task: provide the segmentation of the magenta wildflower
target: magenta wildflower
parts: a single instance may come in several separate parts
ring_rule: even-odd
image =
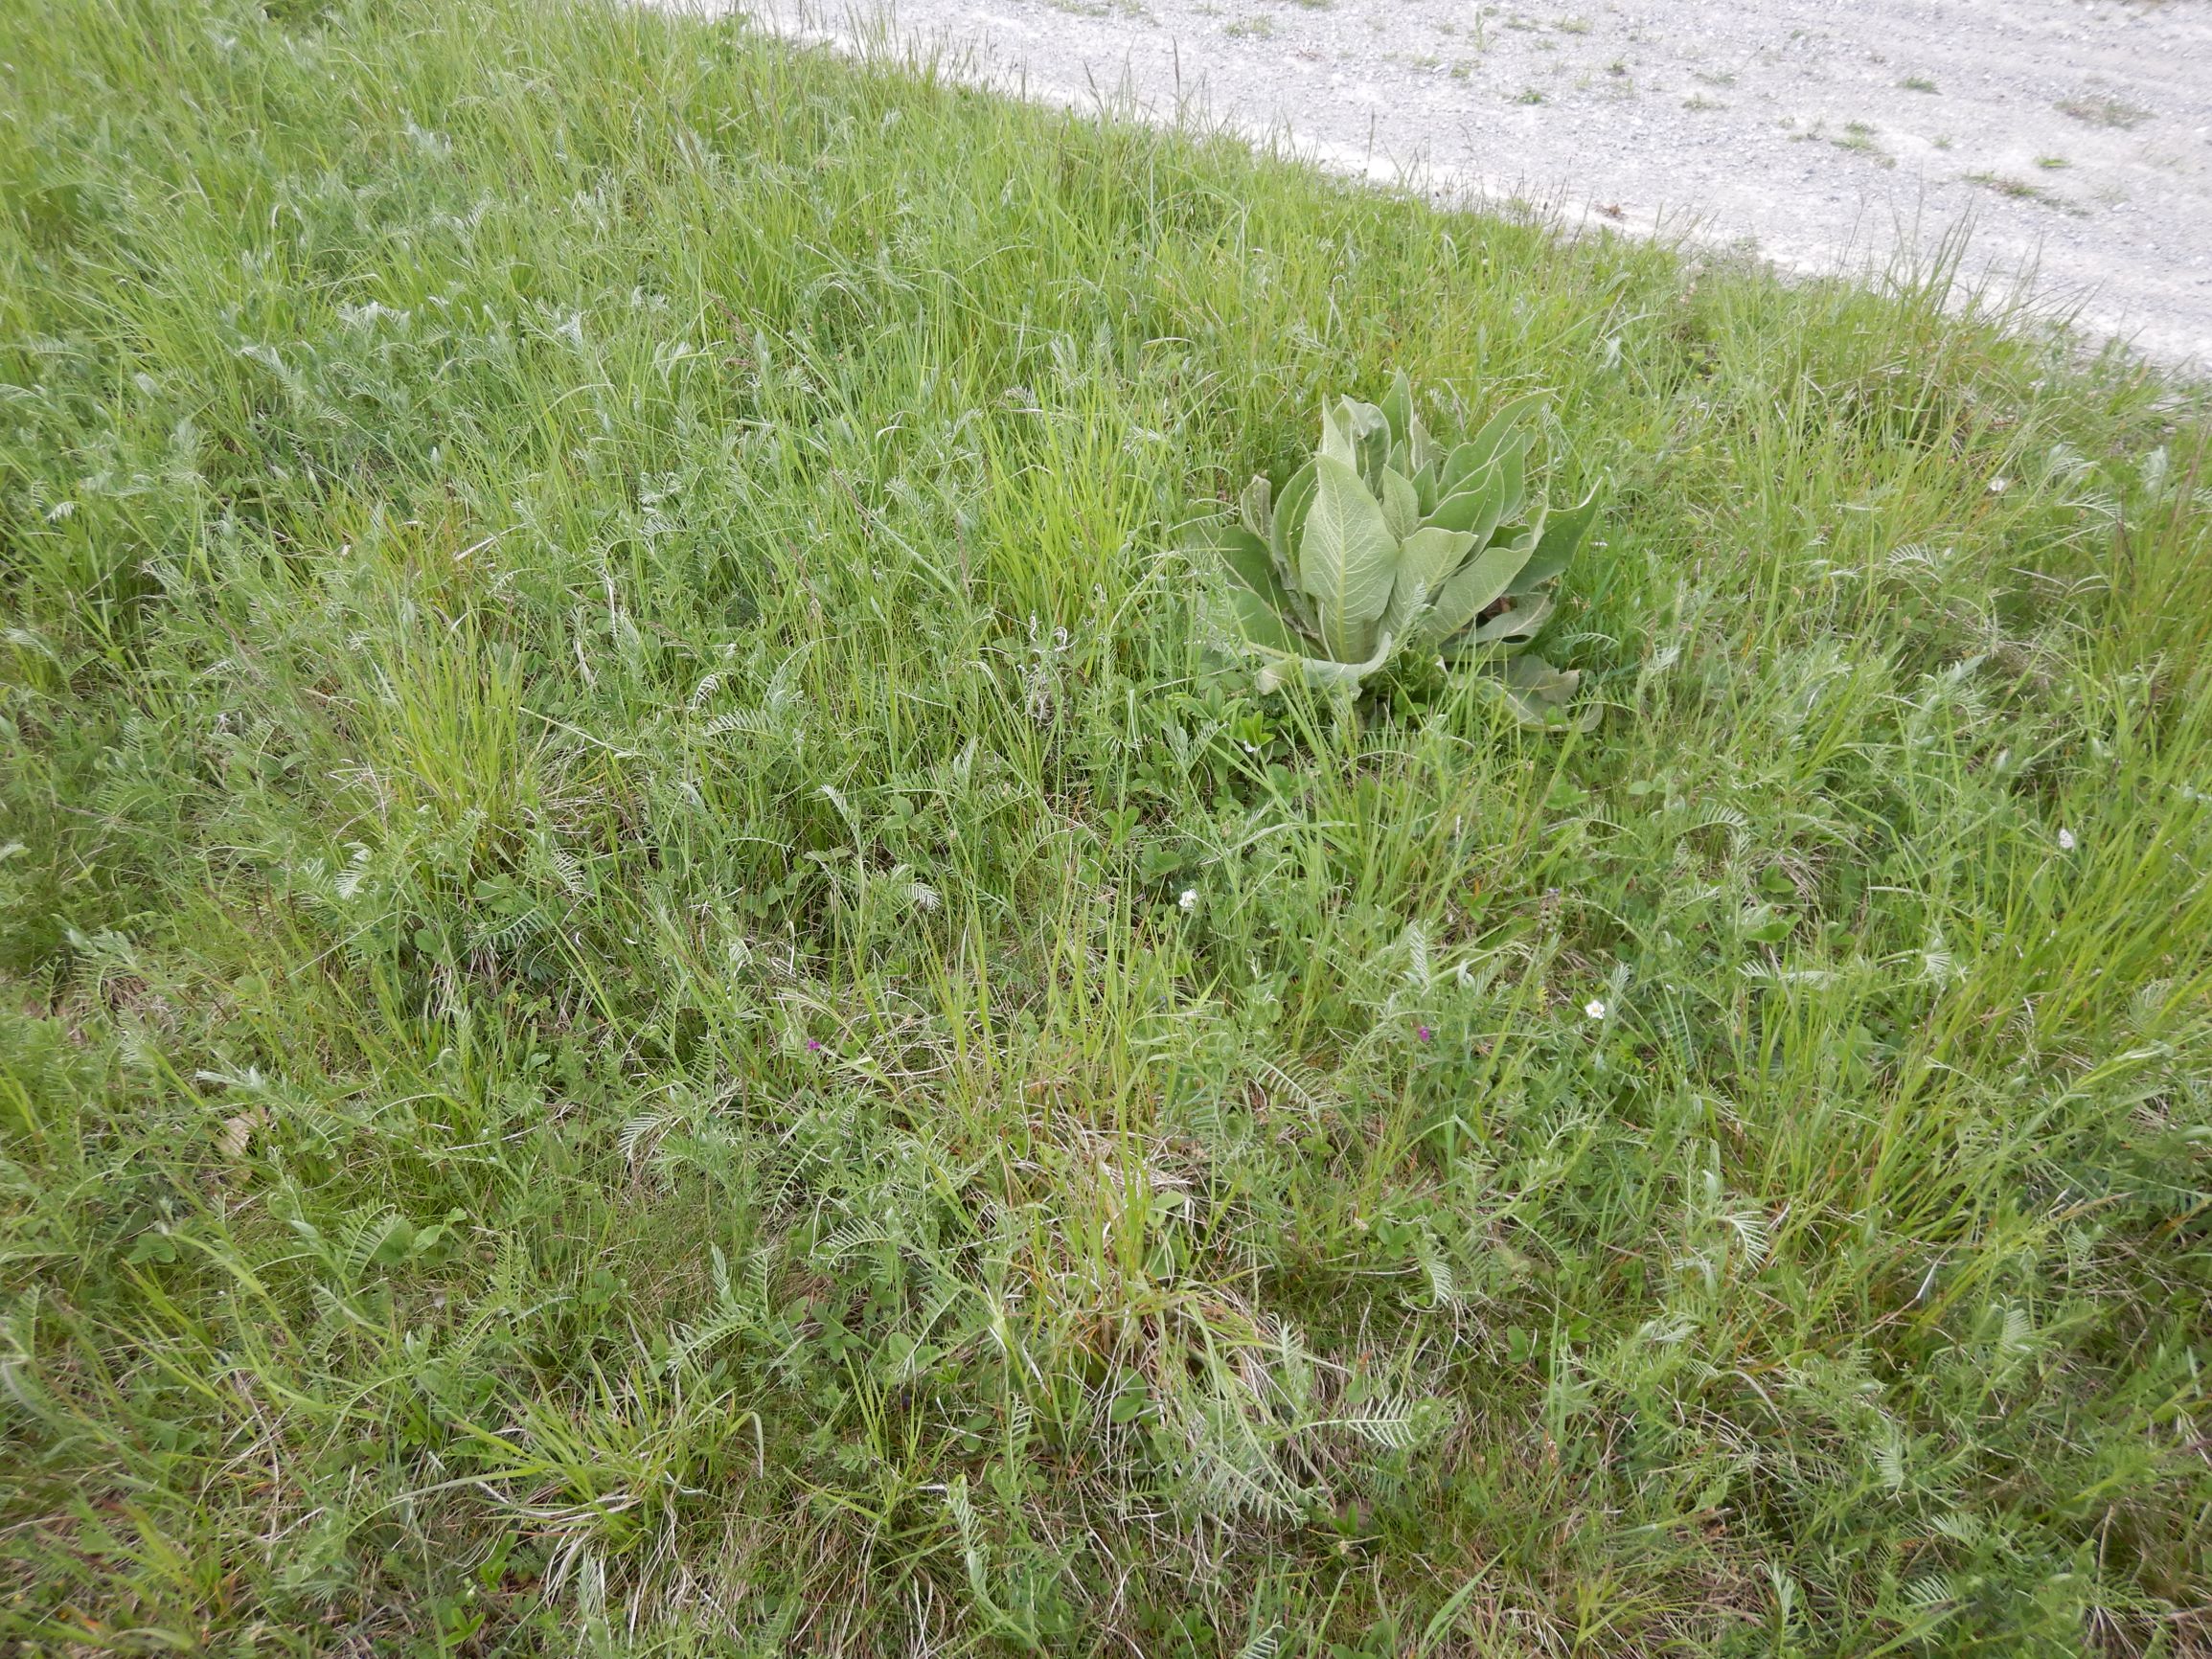
[[[1432,1029],[1425,1025],[1422,1025],[1417,1030],[1417,1039],[1425,1043],[1433,1039],[1433,1034]]]
[[[807,1040],[806,1047],[809,1052],[820,1051],[824,1045],[817,1039],[810,1038]]]

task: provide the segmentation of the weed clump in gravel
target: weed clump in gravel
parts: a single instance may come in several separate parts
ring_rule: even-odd
[[[2132,129],[2151,118],[2154,111],[2115,95],[2097,93],[2072,97],[2057,102],[2053,107],[2072,119],[2091,125],[2127,130]]]

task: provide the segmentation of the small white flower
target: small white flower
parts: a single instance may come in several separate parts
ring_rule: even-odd
[[[1992,478],[1988,486],[1988,492],[1994,495],[2002,494],[2010,486],[2010,480],[2000,475]]]
[[[1194,912],[1198,900],[1198,894],[1195,888],[1182,890],[1177,901],[1180,910],[1186,913]]]
[[[2072,852],[2077,847],[2077,839],[2071,830],[2062,827],[2057,832],[2057,843],[2062,852]]]
[[[1593,1020],[1603,1020],[1608,1014],[1608,1005],[1601,999],[1593,999],[1585,1005],[1585,1015]]]

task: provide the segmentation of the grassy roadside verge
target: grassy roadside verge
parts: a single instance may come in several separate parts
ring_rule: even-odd
[[[0,1274],[8,1630],[32,1645],[176,1651],[2034,1652],[2202,1650],[2212,792],[2202,409],[2152,378],[1945,314],[1934,287],[1889,298],[1685,268],[1663,251],[1439,213],[1156,132],[1098,126],[657,16],[562,6],[0,4],[0,563],[9,595],[0,728]],[[1212,669],[1170,526],[1309,439],[1316,398],[1403,368],[1457,415],[1546,385],[1559,489],[1609,471],[1614,507],[1547,644],[1609,707],[1590,736],[1524,736],[1473,687],[1418,686],[1360,726],[1245,692]]]

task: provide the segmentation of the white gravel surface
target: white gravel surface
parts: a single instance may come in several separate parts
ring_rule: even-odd
[[[764,28],[842,44],[892,38],[903,52],[936,53],[967,76],[1043,101],[1081,107],[1107,102],[1163,121],[1181,110],[1352,171],[1415,180],[1438,195],[1534,201],[1567,218],[1744,247],[1793,271],[1878,268],[1970,224],[1966,274],[2009,287],[2026,273],[2040,304],[2072,312],[2089,334],[2122,336],[2151,355],[2203,371],[2212,347],[2212,0],[1542,0],[1527,7],[1459,0],[900,0],[893,12],[804,12],[783,0],[740,5]],[[730,10],[733,0],[648,0],[684,9]]]

